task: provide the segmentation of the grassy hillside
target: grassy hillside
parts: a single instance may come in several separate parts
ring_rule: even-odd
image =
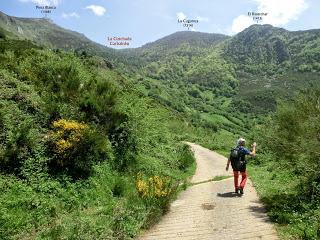
[[[123,50],[122,52],[127,56],[127,64],[132,68],[127,68],[126,74],[132,78],[134,82],[144,94],[151,97],[172,108],[191,119],[198,126],[206,127],[219,132],[229,131],[231,135],[244,133],[247,129],[249,118],[232,107],[231,102],[232,97],[235,93],[236,88],[238,84],[233,66],[220,57],[221,49],[224,40],[229,38],[226,36],[215,34],[209,34],[194,32],[178,32],[157,41],[136,49]],[[172,43],[173,47],[168,43]]]
[[[122,51],[127,55],[126,73],[134,79],[136,83],[145,94],[155,98],[205,125],[210,125],[218,130],[222,129],[236,133],[244,133],[252,123],[247,120],[275,111],[277,101],[281,99],[293,98],[295,91],[318,84],[320,77],[318,69],[318,48],[320,32],[315,30],[291,32],[280,28],[276,28],[269,25],[254,25],[231,38],[219,35],[188,32],[190,33],[180,32],[176,33],[137,49],[131,49]],[[224,114],[236,120],[236,126],[228,125],[226,121],[216,121],[223,118]],[[210,118],[206,112],[215,113]],[[168,43],[172,41],[172,48]],[[215,118],[218,115],[222,117]]]
[[[249,108],[256,113],[265,113],[275,110],[276,100],[292,97],[296,91],[302,88],[310,87],[312,85],[318,85],[320,77],[319,59],[320,47],[320,30],[297,31],[291,32],[284,29],[272,27],[271,25],[253,25],[226,42],[223,52],[222,57],[233,64],[236,73],[236,77],[240,83],[239,91],[233,102],[237,108],[239,108],[246,112],[250,112]]]
[[[181,144],[182,140],[206,139],[207,130],[196,129],[181,116],[148,97],[144,96],[125,78],[119,73],[107,67],[102,58],[78,56],[72,53],[38,48],[30,42],[18,40],[0,40],[0,81],[0,124],[1,128],[0,139],[0,239],[31,239],[38,238],[61,239],[127,239],[135,236],[141,228],[146,227],[155,222],[166,209],[169,202],[179,190],[178,185],[186,179],[194,169],[194,160],[189,148]]]
[[[63,28],[53,23],[50,19],[40,18],[20,18],[6,15],[0,11],[0,36],[3,35],[11,39],[29,40],[35,43],[35,44],[57,49],[71,50],[86,54],[97,55],[102,56],[108,60],[112,59],[115,64],[117,58],[121,58],[122,55],[116,54],[115,50],[94,42],[89,39],[83,34]]]
[[[288,70],[303,72],[307,71],[320,72],[318,55],[320,44],[320,30],[294,31],[291,32],[284,29],[274,27],[270,25],[253,25],[241,32],[231,39],[229,41],[224,50],[225,57],[229,59],[237,65],[239,70],[249,73],[256,74],[261,73],[265,75],[271,75],[277,73],[281,73]]]
[[[303,91],[295,97],[294,101],[290,102],[283,102],[279,105],[275,116],[267,121],[263,125],[257,126],[254,132],[254,137],[260,144],[260,155],[252,163],[250,173],[261,197],[267,206],[270,218],[276,223],[282,239],[302,239],[315,240],[320,238],[320,182],[319,159],[319,126],[318,124],[320,115],[319,106],[319,88],[314,88]]]

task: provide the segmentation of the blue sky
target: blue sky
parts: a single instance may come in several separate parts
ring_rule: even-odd
[[[189,30],[214,33],[221,33],[230,35],[235,34],[255,22],[248,16],[248,12],[264,12],[268,15],[262,19],[261,23],[267,23],[290,30],[303,30],[307,29],[320,28],[320,0],[160,0],[156,1],[152,0],[0,0],[0,10],[9,15],[21,17],[43,17],[40,11],[36,9],[36,5],[54,5],[57,7],[52,13],[48,15],[55,23],[65,28],[83,33],[92,40],[108,46],[107,37],[128,37],[132,38],[129,47],[137,47],[149,42],[153,41],[177,31],[188,30],[180,23],[178,23],[178,19],[199,20]]]

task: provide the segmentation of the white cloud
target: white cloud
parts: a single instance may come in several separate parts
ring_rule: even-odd
[[[25,2],[23,3],[31,2],[40,6],[58,6],[60,4],[61,0],[20,0],[20,2]]]
[[[106,10],[104,7],[96,5],[92,5],[88,6],[84,9],[88,9],[92,11],[95,15],[99,16],[103,16],[105,14]]]
[[[259,12],[267,13],[267,16],[263,16],[262,24],[270,24],[274,26],[279,26],[284,25],[290,22],[290,21],[298,19],[299,15],[308,8],[308,5],[306,1],[307,0],[251,0],[257,4],[257,9],[253,12]],[[234,19],[232,25],[231,29],[232,33],[236,33],[241,31],[255,23],[252,18],[246,15],[240,15]]]
[[[237,17],[233,20],[233,21],[231,29],[231,33],[237,33],[243,30],[248,27],[254,23],[251,17],[249,17],[246,15],[241,15]]]
[[[61,18],[65,18],[65,19],[74,17],[75,18],[80,18],[80,17],[76,12],[66,13],[63,12],[61,16],[63,17]]]
[[[187,17],[183,12],[179,12],[177,13],[176,14],[176,15],[178,19],[179,20],[183,20],[187,18]]]
[[[193,28],[189,29],[194,32],[197,31],[193,26]]]
[[[265,21],[269,24],[276,25],[274,26],[284,25],[291,21],[292,20],[296,20],[301,13],[308,8],[308,3],[307,5],[306,0],[280,0],[282,1],[276,0],[254,0],[259,4],[258,7],[258,12],[266,12],[269,14],[265,17]]]
[[[209,22],[209,18],[205,17],[198,16],[196,19],[200,22]]]

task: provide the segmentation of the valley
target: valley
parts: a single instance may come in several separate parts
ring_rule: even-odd
[[[258,141],[258,157],[249,160],[249,172],[271,220],[275,223],[281,239],[317,239],[320,235],[320,173],[318,168],[319,152],[319,136],[320,30],[290,31],[268,25],[253,25],[233,36],[189,31],[177,32],[140,47],[117,50],[95,43],[80,33],[65,29],[46,19],[12,17],[0,12],[0,133],[0,239],[132,239],[145,229],[155,224],[168,209],[169,204],[187,187],[196,167],[195,159],[191,150],[183,141],[193,142],[227,156],[239,137],[245,137],[249,143]]]

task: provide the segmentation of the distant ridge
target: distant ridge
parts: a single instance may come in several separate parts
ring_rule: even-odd
[[[170,48],[174,48],[178,46],[182,43],[188,43],[192,45],[196,45],[200,47],[202,46],[203,47],[212,46],[229,38],[231,38],[229,36],[221,34],[209,33],[202,32],[184,31],[180,31],[169,35],[150,43],[145,44],[140,48],[147,48],[157,46],[164,45]]]
[[[43,18],[35,18],[15,17],[9,16],[4,13],[0,11],[0,30],[9,38],[15,38],[29,40],[39,45],[49,46],[47,47],[68,50],[85,51],[88,53],[99,55],[108,59],[116,59],[115,50],[95,42],[87,38],[84,34],[74,31],[63,28],[59,26],[49,19]]]

